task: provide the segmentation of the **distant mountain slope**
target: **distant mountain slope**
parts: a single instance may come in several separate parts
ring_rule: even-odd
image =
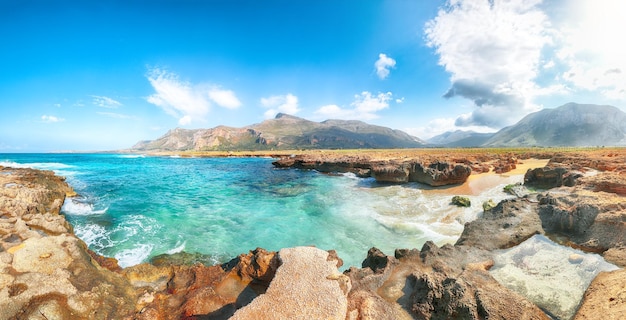
[[[255,150],[278,149],[302,149],[343,148],[347,149],[362,148],[408,148],[423,147],[426,143],[401,131],[379,126],[372,125],[359,121],[329,120],[321,122],[315,122],[281,113],[274,118],[263,122],[242,128],[236,128],[221,126],[209,129],[202,129],[190,130],[177,128],[169,131],[163,136],[153,141],[142,141],[133,146],[132,150],[143,151],[174,151],[195,150],[199,151],[218,150]]]
[[[613,106],[569,103],[554,109],[545,109],[528,115],[516,124],[500,130],[482,145],[487,147],[516,146],[609,146],[626,145],[626,114]]]
[[[449,131],[433,137],[427,140],[428,143],[436,146],[451,147],[475,147],[480,146],[485,143],[488,139],[492,137],[494,133],[480,133],[472,131],[467,131],[458,130],[454,131]]]

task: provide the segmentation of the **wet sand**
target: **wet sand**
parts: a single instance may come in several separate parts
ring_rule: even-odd
[[[460,185],[445,187],[433,187],[425,188],[424,193],[429,194],[471,195],[474,196],[479,195],[486,190],[493,188],[501,184],[511,184],[519,182],[523,182],[523,177],[527,170],[546,166],[550,159],[526,159],[517,164],[515,169],[509,172],[502,174],[498,174],[492,171],[487,173],[475,174],[470,175],[466,182]]]

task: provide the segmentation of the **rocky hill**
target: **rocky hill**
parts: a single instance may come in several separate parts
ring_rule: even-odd
[[[359,121],[331,120],[316,122],[280,113],[275,118],[256,124],[241,128],[236,128],[223,126],[207,129],[198,129],[192,130],[177,128],[169,131],[163,136],[153,141],[141,141],[131,148],[135,151],[183,151],[190,150],[199,151],[222,150],[258,150],[281,149],[324,149],[391,148],[413,148],[426,146],[425,142],[402,131],[380,126],[372,125]]]
[[[626,114],[613,106],[569,103],[555,109],[545,109],[528,115],[514,125],[500,130],[482,145],[488,147],[534,146],[619,146],[626,145]]]
[[[433,137],[427,140],[428,143],[436,146],[449,147],[475,147],[480,146],[493,136],[493,133],[481,133],[470,131],[457,130],[455,131],[449,131]]]

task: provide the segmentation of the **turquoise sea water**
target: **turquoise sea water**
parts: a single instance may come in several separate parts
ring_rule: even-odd
[[[420,248],[427,239],[438,244],[454,243],[462,231],[464,222],[474,219],[481,211],[481,201],[491,198],[497,201],[507,197],[499,186],[474,199],[471,208],[458,208],[450,205],[450,195],[443,193],[429,193],[424,186],[417,184],[398,186],[381,185],[370,179],[361,179],[349,174],[327,175],[313,171],[274,169],[269,158],[183,158],[101,154],[0,154],[0,165],[29,167],[52,170],[66,178],[81,197],[66,200],[62,210],[74,227],[76,234],[98,253],[117,258],[122,266],[135,265],[159,254],[183,251],[207,254],[217,263],[225,262],[241,253],[260,247],[270,250],[303,245],[313,245],[326,250],[335,249],[345,263],[344,267],[360,266],[369,248],[376,246],[389,255],[396,248]]]

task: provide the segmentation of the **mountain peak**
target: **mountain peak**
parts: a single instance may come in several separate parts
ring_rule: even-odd
[[[283,118],[288,119],[301,119],[295,116],[280,112],[278,113],[277,113],[274,119],[279,119]]]

